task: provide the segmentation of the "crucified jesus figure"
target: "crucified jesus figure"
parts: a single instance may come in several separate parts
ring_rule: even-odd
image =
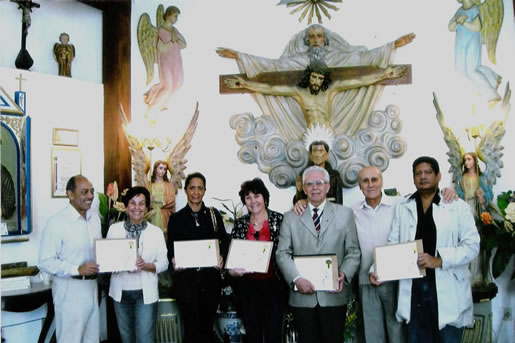
[[[280,85],[273,86],[266,83],[255,82],[246,80],[238,76],[224,80],[227,87],[235,89],[245,89],[266,95],[270,95],[291,97],[300,105],[306,121],[306,128],[308,129],[316,125],[324,126],[334,131],[331,124],[331,113],[334,97],[339,93],[347,90],[371,85],[383,80],[397,78],[403,75],[406,70],[404,66],[389,66],[386,68],[377,68],[375,72],[353,78],[343,79],[332,81],[330,77],[330,71],[324,63],[316,61],[310,63],[303,73],[303,77],[296,86]]]

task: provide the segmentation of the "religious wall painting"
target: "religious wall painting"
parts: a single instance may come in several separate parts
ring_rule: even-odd
[[[485,45],[489,60],[492,64],[496,65],[496,50],[504,13],[503,0],[488,0],[481,2],[481,0],[459,0],[460,6],[449,22],[448,27],[449,31],[455,32],[455,68],[458,73],[466,78],[474,87],[481,97],[486,98],[490,105],[492,107],[502,99],[498,91],[502,80],[502,76],[498,74],[491,68],[484,63],[482,56],[483,45]]]
[[[179,8],[175,6],[170,6],[165,9],[162,4],[158,6],[156,13],[156,25],[154,26],[149,14],[145,13],[140,16],[137,28],[137,37],[139,49],[146,69],[146,83],[147,87],[155,78],[154,71],[154,65],[157,64],[158,70],[158,81],[149,88],[143,95],[143,100],[147,107],[145,118],[155,120],[157,112],[166,110],[166,106],[170,97],[182,86],[184,78],[181,50],[187,47],[186,41],[184,37],[174,25],[177,21],[180,14]]]
[[[358,170],[367,165],[375,165],[383,171],[387,169],[390,158],[397,158],[403,155],[407,145],[399,134],[402,127],[396,106],[390,106],[383,111],[376,111],[375,106],[386,83],[403,84],[411,82],[411,66],[395,66],[391,69],[392,55],[395,49],[410,43],[415,38],[414,34],[405,35],[393,42],[372,50],[359,46],[352,46],[337,34],[316,23],[293,36],[279,59],[273,59],[251,55],[226,48],[217,48],[218,56],[235,59],[242,75],[222,75],[220,79],[220,93],[234,93],[226,90],[236,84],[236,92],[241,92],[241,83],[260,81],[269,84],[264,88],[246,87],[265,115],[257,118],[248,113],[232,116],[231,127],[236,130],[236,139],[240,146],[239,159],[245,163],[256,163],[261,171],[268,173],[270,179],[277,187],[284,188],[295,185],[295,177],[308,165],[309,157],[306,148],[306,133],[317,123],[332,132],[334,144],[330,148],[330,163],[340,172],[345,187],[354,187],[357,183]],[[293,93],[299,83],[299,76],[313,63],[322,63],[329,67],[330,77],[338,83],[343,79],[354,79],[357,85],[328,96],[311,96],[306,85],[298,88],[306,88],[303,97]],[[307,77],[322,73],[306,73]],[[308,103],[304,102],[305,98],[314,98]],[[381,86],[378,81],[385,82]]]

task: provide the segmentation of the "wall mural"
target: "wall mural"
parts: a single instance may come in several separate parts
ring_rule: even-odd
[[[159,78],[159,82],[153,85],[148,91],[144,93],[144,101],[147,106],[147,112],[144,117],[154,121],[156,112],[161,111],[166,109],[166,105],[170,97],[183,83],[183,67],[181,53],[181,49],[186,48],[186,40],[182,35],[173,25],[177,22],[180,11],[176,6],[168,6],[165,11],[163,5],[159,5],[156,14],[156,26],[153,26],[149,14],[145,13],[141,15],[139,21],[137,29],[137,36],[140,52],[144,62],[147,74],[146,84],[148,85],[154,78],[154,64],[158,64]]]
[[[240,146],[239,159],[245,163],[257,163],[260,171],[268,173],[270,179],[277,187],[284,188],[295,185],[296,176],[308,165],[309,157],[306,148],[310,143],[307,138],[314,139],[312,131],[315,127],[331,134],[334,142],[330,149],[330,162],[340,173],[345,187],[354,187],[357,183],[358,170],[367,165],[374,165],[383,171],[387,169],[390,158],[402,157],[407,145],[399,134],[401,126],[397,108],[389,106],[384,112],[374,110],[385,85],[411,83],[411,70],[409,66],[386,69],[392,63],[395,49],[410,43],[415,37],[414,33],[405,35],[395,41],[373,49],[368,49],[362,46],[352,46],[339,35],[318,24],[314,24],[294,35],[278,59],[256,56],[226,48],[217,48],[217,54],[222,57],[235,59],[242,75],[224,75],[220,76],[220,90],[222,94],[249,91],[265,115],[257,119],[251,114],[239,114],[231,117],[231,127],[236,130],[237,141]],[[321,79],[332,80],[336,86],[324,85],[309,86],[314,74],[323,75]],[[322,65],[324,70],[329,66],[327,74],[320,70],[313,71],[314,65]],[[342,88],[341,79],[352,80]],[[304,83],[300,82],[303,70],[307,78]]]
[[[502,81],[502,77],[487,66],[482,64],[482,44],[486,45],[489,59],[492,63],[496,64],[496,47],[503,20],[504,9],[502,0],[486,0],[481,5],[481,0],[458,0],[462,5],[450,20],[448,27],[451,32],[456,32],[455,45],[455,70],[465,77],[473,83],[480,93],[488,99],[490,106],[493,106],[502,99],[497,90]]]

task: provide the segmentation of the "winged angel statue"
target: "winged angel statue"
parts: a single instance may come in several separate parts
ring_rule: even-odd
[[[511,106],[510,100],[511,96],[511,92],[508,82],[502,102],[501,108],[504,113],[504,118],[493,122],[480,137],[477,133],[472,132],[473,138],[480,138],[479,142],[476,146],[476,152],[466,152],[459,140],[451,129],[446,126],[444,115],[439,105],[436,95],[433,93],[434,98],[433,102],[437,113],[436,116],[442,130],[445,142],[449,148],[448,157],[448,161],[451,166],[449,171],[452,175],[452,180],[456,187],[457,194],[467,202],[471,206],[472,210],[476,217],[487,209],[488,205],[493,198],[492,188],[496,183],[497,178],[501,176],[501,169],[504,165],[502,161],[503,151],[504,147],[500,144],[505,133],[505,125]],[[485,170],[481,171],[478,163],[478,159],[482,161],[486,166]]]
[[[491,104],[494,104],[502,99],[497,90],[503,78],[496,73],[489,67],[482,65],[482,44],[486,44],[489,60],[496,65],[496,48],[503,19],[504,10],[503,5],[503,0],[487,0],[483,2],[480,0],[458,0],[462,5],[450,20],[448,27],[450,32],[456,32],[455,47],[455,67],[458,72],[472,81],[475,85],[484,90]]]
[[[176,191],[182,187],[182,182],[185,178],[184,169],[185,171],[187,161],[185,158],[186,153],[191,149],[191,142],[197,126],[199,113],[197,101],[194,113],[186,130],[182,137],[168,155],[166,159],[167,168],[171,175],[170,181],[174,186]],[[144,143],[128,131],[128,121],[122,107],[120,107],[122,119],[122,126],[127,139],[132,159],[132,167],[135,173],[135,178],[136,185],[143,186],[147,185],[151,161],[144,148]],[[162,151],[167,151],[169,146],[166,146]]]
[[[154,84],[144,95],[144,101],[148,107],[147,114],[166,109],[166,104],[170,96],[183,85],[183,70],[182,59],[180,50],[186,48],[186,40],[178,30],[173,26],[177,21],[180,11],[176,6],[169,6],[165,11],[163,5],[159,5],[157,9],[156,18],[156,26],[153,26],[148,13],[142,14],[139,20],[137,28],[137,36],[139,49],[145,65],[147,78],[146,81],[147,86],[154,78],[154,64],[158,64],[159,79],[159,83]]]

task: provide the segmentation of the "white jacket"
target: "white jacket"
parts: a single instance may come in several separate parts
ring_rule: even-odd
[[[158,301],[159,297],[158,292],[158,279],[157,274],[168,269],[167,249],[166,243],[162,232],[160,228],[148,222],[147,228],[142,233],[139,240],[139,249],[138,253],[146,263],[154,263],[156,268],[156,273],[145,271],[140,271],[142,286],[144,303],[149,304]],[[109,294],[115,301],[120,302],[122,295],[122,284],[121,275],[128,272],[121,272],[111,274]],[[108,233],[106,238],[127,238],[127,232],[124,227],[124,222],[119,222],[110,226]]]
[[[440,329],[449,324],[456,327],[461,327],[471,325],[473,320],[473,304],[468,263],[478,255],[480,239],[469,204],[459,199],[447,204],[441,201],[439,205],[432,204],[432,208],[437,234],[436,250],[442,261],[442,266],[435,269],[436,288],[438,303],[438,320]],[[417,228],[417,208],[415,199],[406,198],[398,203],[395,209],[391,232],[388,239],[389,244],[414,241]],[[409,322],[410,318],[412,279],[407,279],[399,281],[399,287],[397,319]]]

